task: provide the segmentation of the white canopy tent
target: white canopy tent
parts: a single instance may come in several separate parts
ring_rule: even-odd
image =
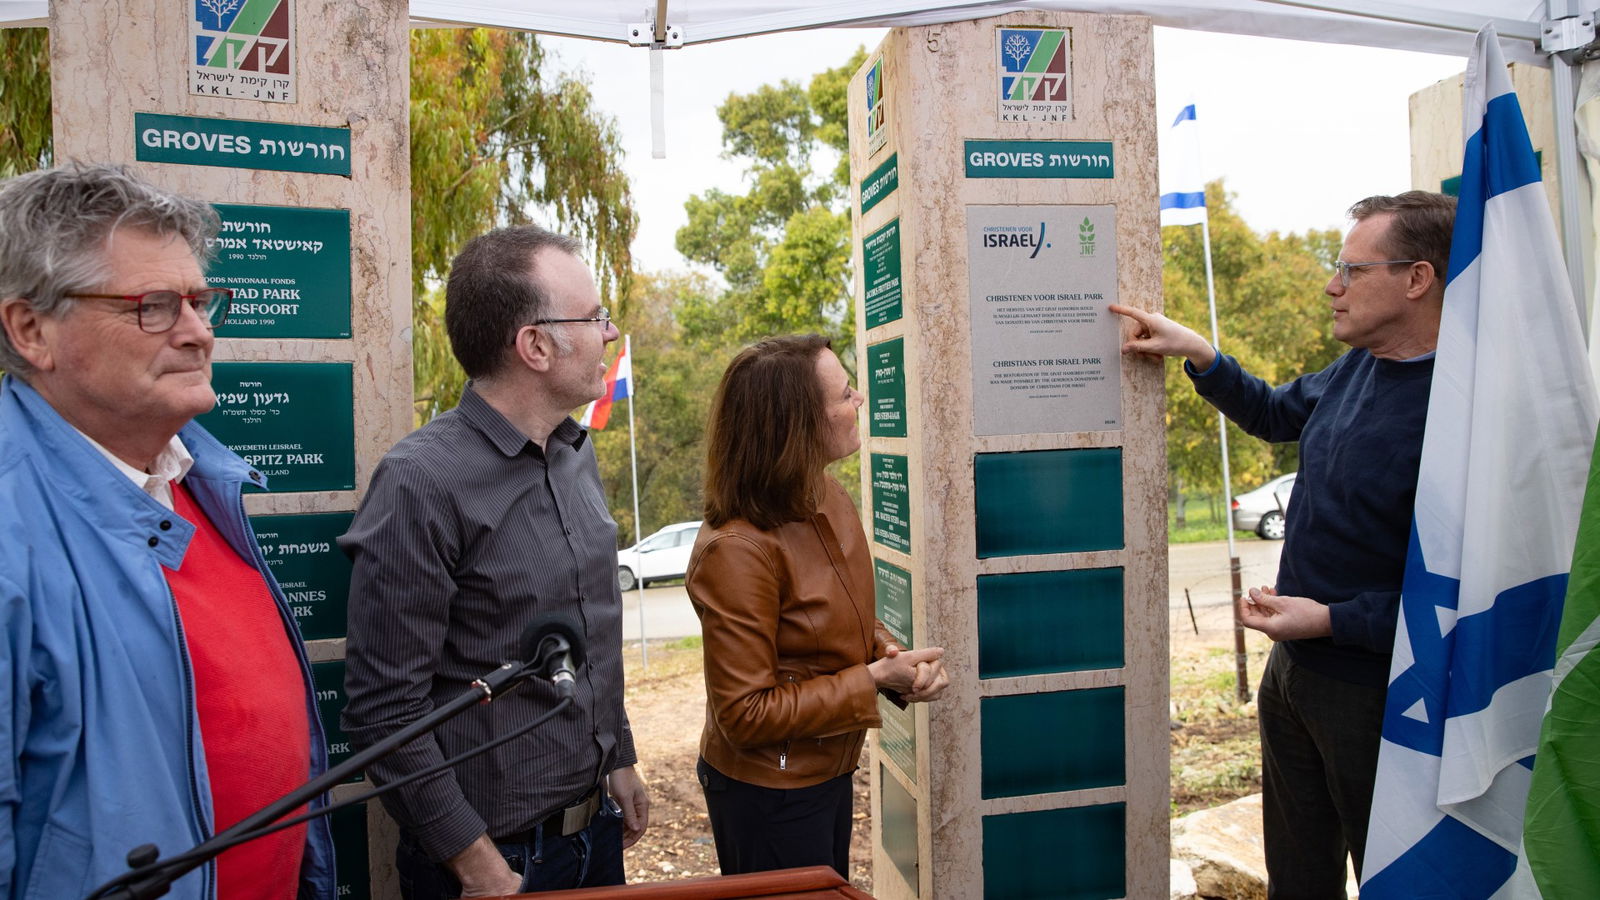
[[[654,70],[660,72],[660,51],[758,34],[826,27],[919,25],[983,17],[1029,9],[1148,15],[1158,26],[1439,53],[1466,57],[1475,34],[1486,22],[1496,24],[1507,61],[1552,66],[1557,165],[1562,190],[1561,223],[1568,266],[1580,304],[1588,308],[1584,258],[1594,252],[1582,242],[1590,181],[1579,157],[1578,82],[1573,69],[1600,52],[1593,13],[1600,0],[1127,0],[809,0],[584,0],[580,3],[518,0],[410,0],[411,20],[420,27],[482,25],[632,44],[655,52]],[[48,24],[49,0],[0,0],[0,27]],[[1595,113],[1597,138],[1582,140],[1596,170],[1600,172],[1600,112]],[[1582,100],[1600,99],[1600,71],[1588,78]]]

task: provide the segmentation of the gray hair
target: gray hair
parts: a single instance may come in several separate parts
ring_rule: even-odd
[[[217,234],[221,222],[210,204],[153,186],[122,165],[73,163],[16,176],[0,184],[0,300],[21,299],[42,317],[60,317],[69,308],[68,294],[93,291],[111,277],[105,255],[106,240],[118,228],[134,228],[181,238],[200,262],[207,260],[209,240]],[[26,378],[32,368],[13,346],[8,335],[0,327],[0,368]]]

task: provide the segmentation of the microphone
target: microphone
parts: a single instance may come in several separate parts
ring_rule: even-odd
[[[576,669],[584,664],[586,657],[584,638],[581,633],[568,617],[552,614],[537,619],[524,630],[519,643],[520,658],[526,661],[527,672],[550,680],[563,698],[574,697]]]

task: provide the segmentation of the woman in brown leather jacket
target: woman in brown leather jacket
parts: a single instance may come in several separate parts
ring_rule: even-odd
[[[870,552],[857,510],[843,488],[825,473],[826,464],[856,452],[860,445],[856,412],[863,403],[825,337],[813,335],[769,339],[744,350],[729,364],[714,399],[709,427],[704,519],[686,576],[688,593],[702,624],[708,706],[698,767],[723,874],[828,864],[848,878],[852,784],[867,728],[880,725],[876,696],[882,690],[898,703],[934,700],[948,683],[939,648],[901,651],[876,617]]]

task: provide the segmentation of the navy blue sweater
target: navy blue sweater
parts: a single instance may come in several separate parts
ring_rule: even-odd
[[[1222,355],[1208,373],[1197,374],[1185,364],[1198,393],[1251,435],[1273,442],[1299,441],[1300,468],[1287,513],[1285,540],[1276,587],[1280,594],[1312,598],[1329,606],[1332,637],[1284,642],[1294,662],[1338,680],[1377,687],[1387,685],[1402,581],[1413,516],[1416,485],[1434,357],[1409,362],[1380,359],[1354,348],[1327,368],[1276,388],[1245,372],[1232,357]]]

